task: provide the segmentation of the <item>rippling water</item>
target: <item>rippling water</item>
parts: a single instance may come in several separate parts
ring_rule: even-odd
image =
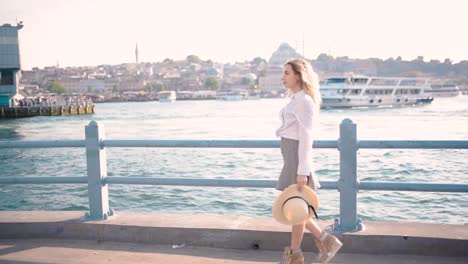
[[[209,101],[180,101],[173,103],[146,102],[142,103],[108,103],[95,105],[97,114],[90,116],[40,117],[11,120],[0,120],[0,140],[47,140],[84,139],[84,127],[92,120],[100,121],[105,125],[107,139],[275,139],[274,132],[279,124],[278,111],[286,102],[282,99],[264,99],[260,100],[231,102]],[[282,163],[280,149],[192,149],[112,148],[107,150],[109,176],[174,177],[244,179],[277,179]],[[345,118],[351,118],[358,126],[358,139],[407,140],[468,140],[468,96],[448,99],[437,99],[428,106],[375,109],[322,110],[317,140],[334,140],[338,138],[339,124]],[[116,210],[137,211],[158,211],[182,213],[206,213],[259,216],[271,216],[271,203],[279,192],[272,189],[115,185],[109,185],[110,206]],[[375,150],[361,149],[358,154],[358,178],[368,181],[468,183],[468,150],[403,150],[395,149]],[[364,220],[437,222],[462,224],[468,222],[468,193],[430,193],[387,191],[361,191],[358,195],[358,214]],[[86,176],[85,149],[0,149],[0,177],[55,176]],[[0,185],[0,210],[88,210],[87,185]],[[339,178],[339,151],[330,149],[315,149],[314,156],[318,175],[322,180],[335,181]],[[339,215],[339,198],[337,190],[319,190],[322,204],[318,214],[326,220]]]

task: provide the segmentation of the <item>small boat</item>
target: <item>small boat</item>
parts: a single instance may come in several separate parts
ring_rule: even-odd
[[[248,91],[243,89],[234,89],[232,90],[220,90],[216,92],[216,98],[217,100],[230,101],[236,101],[243,100],[248,98]]]
[[[461,95],[461,91],[457,85],[453,83],[441,81],[435,81],[431,83],[430,88],[426,89],[425,93],[430,95],[433,97],[455,97]]]
[[[172,102],[176,101],[176,92],[174,91],[162,91],[158,93],[159,97],[159,101],[162,102]]]

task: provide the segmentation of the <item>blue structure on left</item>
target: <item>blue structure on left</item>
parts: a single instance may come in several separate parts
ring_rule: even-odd
[[[20,55],[19,50],[18,32],[23,26],[21,22],[14,26],[7,24],[3,24],[0,28],[0,106],[4,106],[9,107],[13,106],[13,99],[18,93],[18,86],[21,75]]]

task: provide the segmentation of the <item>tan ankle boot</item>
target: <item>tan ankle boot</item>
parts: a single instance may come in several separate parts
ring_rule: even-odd
[[[293,251],[288,247],[286,247],[284,252],[283,255],[283,264],[304,264],[304,257],[302,252],[301,249],[300,249]]]
[[[332,259],[342,246],[343,244],[334,236],[327,233],[324,233],[319,241],[316,240],[318,248],[319,248],[319,261],[322,263],[327,263]]]

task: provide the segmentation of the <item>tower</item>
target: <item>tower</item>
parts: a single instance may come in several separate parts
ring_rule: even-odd
[[[18,93],[18,86],[21,76],[20,53],[19,49],[18,32],[23,26],[22,21],[20,21],[15,27],[10,24],[3,24],[0,28],[0,106],[13,106],[12,98]]]
[[[138,53],[138,46],[136,42],[135,54],[136,60],[136,64],[140,63],[139,62]]]

